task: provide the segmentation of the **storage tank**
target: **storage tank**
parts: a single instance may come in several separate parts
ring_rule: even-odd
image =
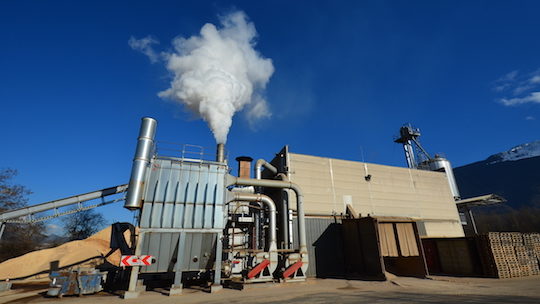
[[[435,155],[435,157],[427,160],[418,165],[418,169],[428,170],[432,171],[445,172],[448,180],[451,191],[455,200],[459,200],[460,198],[459,190],[454,176],[452,167],[450,162],[445,158],[439,155]]]

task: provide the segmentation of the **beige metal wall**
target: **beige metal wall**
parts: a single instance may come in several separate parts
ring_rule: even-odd
[[[418,225],[420,237],[457,237],[464,236],[457,209],[450,190],[448,182],[444,173],[419,170],[320,157],[292,153],[288,152],[290,179],[301,186],[305,194],[305,214],[340,214],[345,213],[346,204],[351,204],[355,210],[363,216],[391,216],[408,217],[419,220]],[[294,195],[290,195],[293,209],[295,205]],[[365,179],[366,175],[371,175],[370,182]]]

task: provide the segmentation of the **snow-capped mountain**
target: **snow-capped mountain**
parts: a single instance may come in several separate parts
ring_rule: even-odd
[[[507,151],[492,155],[486,159],[486,164],[491,164],[508,161],[514,161],[533,157],[540,156],[540,140],[529,143],[527,143],[514,147]]]
[[[495,154],[482,161],[475,162],[461,167],[454,168],[454,173],[462,197],[466,198],[490,193],[494,193],[502,196],[508,200],[507,206],[517,207],[524,206],[535,206],[540,208],[540,141],[535,141],[517,146],[507,151]]]

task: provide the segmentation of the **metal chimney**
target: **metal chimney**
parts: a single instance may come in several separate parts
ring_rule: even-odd
[[[225,148],[224,144],[221,143],[217,145],[216,161],[221,163],[225,163]]]
[[[154,139],[157,125],[157,121],[155,119],[148,117],[141,118],[142,119],[135,156],[133,161],[133,165],[131,175],[124,207],[131,210],[142,208],[142,198],[144,189],[143,185],[146,172],[154,151]]]
[[[253,160],[251,157],[247,156],[240,156],[235,159],[238,163],[238,177],[243,178],[247,178],[247,179],[251,178],[251,164]]]

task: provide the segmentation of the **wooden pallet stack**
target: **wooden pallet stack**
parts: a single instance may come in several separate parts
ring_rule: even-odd
[[[518,232],[490,232],[486,234],[479,236],[477,240],[478,250],[482,263],[484,274],[491,277],[506,278],[521,277],[533,275],[540,275],[540,234],[536,233],[523,234]]]
[[[531,271],[531,275],[540,275],[540,233],[528,233],[523,235],[523,240],[527,255],[529,258]]]

